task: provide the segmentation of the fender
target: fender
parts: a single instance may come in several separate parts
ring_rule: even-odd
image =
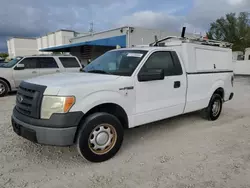
[[[212,86],[210,90],[209,95],[207,98],[208,98],[207,105],[208,105],[211,98],[214,92],[219,88],[223,88],[224,90],[224,86],[225,84],[223,80],[217,80]]]
[[[114,91],[108,91],[102,90],[104,91],[99,91],[92,93],[91,93],[83,98],[75,104],[70,111],[81,111],[84,113],[86,113],[93,108],[99,105],[107,103],[111,103],[116,104],[122,107],[128,116],[131,114],[133,107],[134,102],[132,100],[131,102],[131,97],[123,95],[122,93]]]
[[[11,91],[15,90],[15,85],[14,81],[3,77],[0,77],[0,81],[1,80],[5,81],[8,85],[9,89],[8,87],[9,91]]]

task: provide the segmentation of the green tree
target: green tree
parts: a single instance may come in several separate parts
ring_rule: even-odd
[[[8,55],[7,53],[0,53],[0,57],[5,59],[9,56]]]
[[[226,16],[218,19],[214,22],[210,24],[210,28],[207,34],[208,38],[211,39],[229,42],[234,44],[233,47],[233,51],[244,51],[246,47],[250,47],[250,26],[249,13],[245,12],[241,12],[237,16],[236,13],[232,13],[226,14]]]

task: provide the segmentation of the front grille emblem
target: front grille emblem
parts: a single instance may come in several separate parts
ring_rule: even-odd
[[[17,101],[20,103],[22,103],[23,99],[24,98],[20,95],[17,95]]]

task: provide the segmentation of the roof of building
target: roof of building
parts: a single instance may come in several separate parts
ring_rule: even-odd
[[[115,28],[107,30],[96,32],[93,33],[89,33],[85,35],[80,35],[73,38],[72,39],[72,40],[75,39],[84,37],[93,35],[100,34],[113,31],[118,30],[125,28],[129,28],[127,27],[134,28],[130,26],[123,26],[121,27]]]
[[[36,40],[36,37],[11,37],[7,40],[16,39],[27,39]]]
[[[65,32],[69,32],[80,33],[73,30],[61,29],[58,30],[53,32],[49,32],[44,35],[37,37],[35,38],[39,38],[46,37],[48,35],[53,34],[57,32],[64,31]]]
[[[61,31],[72,32],[77,32],[73,30],[61,29],[60,29],[55,32],[57,32]]]
[[[107,46],[114,47],[118,45],[122,47],[126,47],[126,35],[120,35],[122,36],[118,36],[106,38],[100,39],[89,41],[74,43],[64,45],[53,47],[51,47],[38,50],[41,51],[56,51],[68,48],[83,46],[87,46],[85,45],[92,46]]]

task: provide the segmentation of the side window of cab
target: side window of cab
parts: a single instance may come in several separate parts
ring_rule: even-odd
[[[164,75],[167,76],[182,75],[182,68],[177,55],[176,52],[168,51],[158,51],[151,54],[151,55],[145,63],[140,71],[140,73],[144,72],[148,72],[155,69],[163,69],[164,71]]]

